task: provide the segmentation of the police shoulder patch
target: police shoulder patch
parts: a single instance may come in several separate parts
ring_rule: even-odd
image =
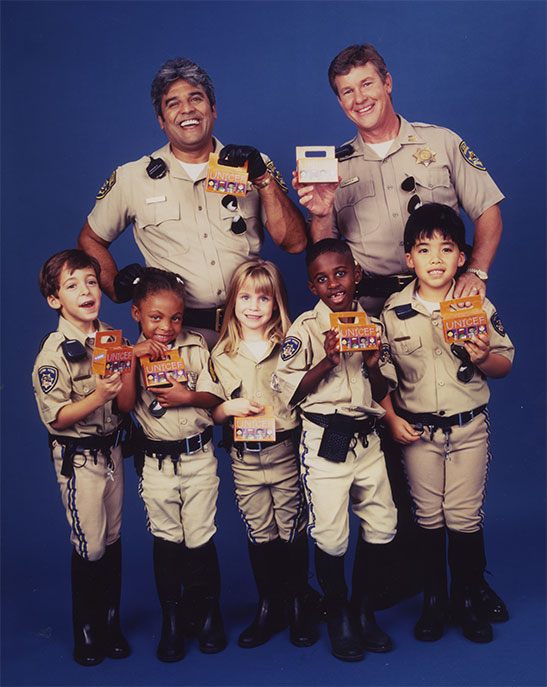
[[[58,380],[59,376],[59,372],[57,368],[51,365],[43,365],[38,370],[38,376],[40,385],[43,392],[47,394],[54,388]]]
[[[302,345],[302,341],[294,336],[289,336],[284,339],[282,346],[280,356],[282,360],[286,361],[290,359],[295,356],[300,349]]]
[[[393,362],[391,354],[391,349],[389,344],[385,343],[384,342],[381,346],[380,353],[380,361],[384,363],[391,363]]]
[[[287,192],[288,188],[281,174],[277,169],[274,164],[270,159],[267,163],[267,168],[272,175],[274,179],[277,183],[283,190]]]
[[[218,377],[214,368],[214,366],[213,362],[211,358],[209,358],[208,366],[208,370],[211,378],[214,383],[218,383]]]
[[[459,145],[459,149],[465,161],[476,169],[480,171],[486,171],[486,168],[475,153],[471,151],[468,145],[462,140]]]
[[[506,332],[500,318],[499,314],[495,311],[490,318],[492,325],[497,333],[502,336],[506,336]]]
[[[112,188],[116,182],[116,171],[114,170],[111,176],[107,179],[98,192],[96,198],[98,200],[103,199],[109,192]]]

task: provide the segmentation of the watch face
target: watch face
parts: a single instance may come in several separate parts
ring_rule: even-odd
[[[480,278],[481,280],[486,281],[488,278],[488,274],[481,270],[472,268],[467,270],[469,272],[474,274]]]

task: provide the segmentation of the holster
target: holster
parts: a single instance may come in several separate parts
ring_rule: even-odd
[[[74,456],[79,455],[85,456],[85,451],[88,450],[96,464],[99,450],[105,456],[108,466],[112,468],[111,448],[118,445],[121,437],[121,428],[107,436],[71,437],[59,435],[48,434],[48,440],[52,459],[53,461],[53,445],[55,441],[63,446],[63,457],[61,470],[61,474],[68,478],[72,477],[74,473]]]
[[[322,457],[332,462],[345,462],[349,449],[356,445],[357,439],[355,435],[359,436],[364,446],[369,445],[366,438],[375,428],[375,418],[368,418],[364,420],[357,420],[353,417],[337,413],[326,415],[303,412],[305,418],[323,428],[323,434],[318,452],[318,456]]]

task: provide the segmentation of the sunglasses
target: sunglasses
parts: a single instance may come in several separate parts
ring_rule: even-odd
[[[470,382],[474,375],[474,367],[471,362],[469,354],[466,349],[462,346],[452,343],[450,347],[451,352],[460,360],[460,367],[458,368],[457,375],[458,380],[464,383]]]
[[[411,214],[418,208],[421,207],[422,203],[420,197],[416,194],[416,185],[414,177],[410,175],[410,177],[405,178],[401,184],[401,189],[406,192],[411,193],[415,193],[410,199],[407,208],[408,213]]]

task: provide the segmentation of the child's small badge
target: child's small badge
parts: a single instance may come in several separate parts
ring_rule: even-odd
[[[475,296],[468,296],[463,299],[454,299],[441,302],[440,307],[444,338],[447,343],[469,340],[476,338],[479,334],[484,334],[488,335],[488,323],[486,314],[482,306],[481,295]]]
[[[219,164],[218,159],[218,154],[211,153],[209,159],[207,176],[205,183],[206,191],[225,194],[229,194],[237,196],[245,196],[247,192],[248,175],[247,170],[247,163],[242,167],[235,167]]]
[[[234,417],[234,441],[274,442],[276,437],[275,418],[273,412],[273,406],[265,406],[261,414],[244,417]]]
[[[335,328],[339,331],[340,348],[340,352],[346,352],[376,350],[379,348],[379,337],[376,325],[367,322],[367,317],[365,311],[351,311],[347,312],[338,312],[329,314],[331,328]]]

